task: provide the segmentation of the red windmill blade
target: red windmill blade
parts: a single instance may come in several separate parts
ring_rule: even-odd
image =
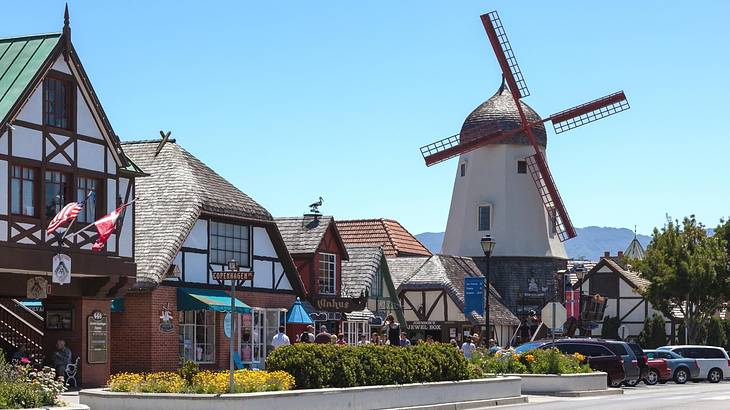
[[[545,208],[553,220],[553,225],[560,240],[564,241],[577,235],[556,186],[540,146],[533,133],[532,127],[551,120],[556,134],[584,125],[628,109],[629,105],[623,91],[618,92],[554,114],[543,120],[528,122],[519,99],[530,95],[529,91],[497,12],[493,11],[480,17],[504,77],[519,113],[521,126],[515,129],[501,130],[489,125],[469,130],[468,136],[458,134],[421,147],[421,152],[428,167],[501,140],[517,133],[525,133],[536,153],[527,158],[529,169]]]

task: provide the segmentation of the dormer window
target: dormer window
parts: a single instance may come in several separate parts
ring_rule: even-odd
[[[72,130],[73,92],[73,82],[71,81],[49,76],[44,81],[44,119],[45,125],[58,128]]]

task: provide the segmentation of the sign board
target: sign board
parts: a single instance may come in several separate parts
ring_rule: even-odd
[[[170,310],[169,303],[167,303],[161,308],[160,323],[159,327],[161,332],[168,333],[174,331],[174,325],[172,311]]]
[[[28,299],[43,299],[47,298],[48,292],[48,284],[47,280],[43,277],[34,277],[27,280],[27,293],[26,295]]]
[[[224,317],[224,324],[223,329],[224,327],[224,333],[227,338],[230,338],[233,332],[232,331],[232,316],[230,312],[227,312]]]
[[[224,281],[229,280],[238,281],[242,281],[253,280],[254,276],[254,273],[250,271],[217,271],[212,273],[213,280]]]
[[[322,311],[341,312],[347,313],[350,312],[364,310],[368,299],[363,296],[356,298],[333,297],[317,296],[312,303],[315,308]]]
[[[626,339],[628,336],[628,329],[626,325],[620,325],[618,329],[618,335],[621,340],[626,340]]]
[[[565,296],[565,305],[567,312],[567,317],[572,317],[578,319],[580,315],[580,291],[568,290],[564,292]]]
[[[468,317],[473,310],[479,315],[484,316],[485,302],[485,277],[464,277],[464,314]]]
[[[60,284],[66,284],[70,283],[71,279],[71,259],[68,255],[62,254],[57,254],[53,256],[52,263],[52,282]]]
[[[107,316],[100,311],[96,310],[88,317],[87,322],[88,346],[87,360],[89,364],[103,363],[107,363],[108,359],[108,325]]]
[[[567,321],[567,313],[565,307],[561,303],[557,302],[550,302],[542,309],[541,314],[542,322],[549,328],[553,330],[557,330],[562,329],[563,324]]]
[[[441,324],[434,321],[416,321],[408,323],[408,330],[419,330],[423,331],[432,330],[441,330]]]

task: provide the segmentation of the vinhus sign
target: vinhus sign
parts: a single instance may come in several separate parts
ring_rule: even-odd
[[[366,297],[355,298],[329,297],[319,296],[313,300],[313,304],[316,309],[326,311],[349,312],[363,310],[366,305]]]

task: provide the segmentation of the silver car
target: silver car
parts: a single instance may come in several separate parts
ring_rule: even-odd
[[[671,351],[680,355],[685,358],[696,359],[700,369],[697,379],[706,379],[711,383],[718,383],[726,377],[730,377],[730,359],[726,351],[720,347],[695,345],[679,345],[675,346],[667,346],[659,347],[658,350],[662,350]]]

